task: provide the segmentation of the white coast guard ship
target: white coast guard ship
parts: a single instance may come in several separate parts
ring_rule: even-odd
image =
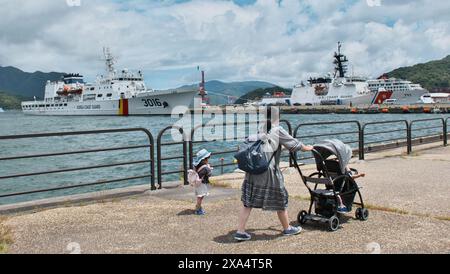
[[[92,84],[86,84],[83,80],[83,76],[76,74],[68,74],[64,76],[62,80],[54,82],[48,81],[45,87],[45,97],[43,101],[36,101],[22,102],[22,109],[25,114],[34,115],[72,116],[97,115],[109,116],[114,115],[122,116],[137,115],[161,115],[184,114],[192,103],[197,91],[193,90],[189,90],[181,91],[177,90],[159,91],[148,89],[145,84],[142,72],[131,72],[126,69],[118,72],[114,69],[115,60],[108,49],[105,47],[104,52],[107,71],[107,76],[101,76]]]
[[[420,103],[427,103],[424,101],[422,101],[423,96],[429,93],[428,90],[424,89],[420,84],[415,84],[410,81],[393,78],[390,78],[385,74],[375,80],[368,80],[369,89],[375,94],[379,89],[384,89],[390,91],[387,96],[382,99],[386,100],[390,100],[394,104],[400,104],[404,105]],[[383,103],[379,98],[372,103]]]
[[[367,83],[367,79],[362,77],[346,76],[348,59],[345,55],[341,54],[341,43],[338,43],[338,52],[335,53],[334,58],[335,70],[334,75],[328,75],[324,77],[316,78],[310,78],[306,83],[302,82],[294,87],[291,99],[291,103],[295,105],[323,105],[358,104],[370,104],[375,95],[371,93]]]

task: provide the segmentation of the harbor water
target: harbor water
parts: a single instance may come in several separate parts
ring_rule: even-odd
[[[150,131],[156,140],[159,132],[166,127],[179,122],[179,118],[165,116],[121,117],[55,117],[27,116],[19,112],[9,111],[0,114],[0,136],[39,133],[81,131],[128,128],[144,128]],[[45,153],[50,153],[127,146],[137,146],[149,143],[147,136],[140,132],[56,137],[13,140],[0,140],[0,158]],[[120,162],[148,160],[149,148],[139,148],[130,150],[68,155],[44,158],[35,158],[4,161],[0,161],[0,177],[10,175],[106,164]],[[142,175],[150,171],[148,163],[126,166],[33,176],[0,180],[0,195],[4,194],[65,186]],[[448,118],[450,114],[320,114],[300,115],[291,114],[281,116],[295,127],[300,124],[337,121],[358,121],[362,124],[372,122],[395,120],[413,120],[435,118]],[[120,183],[93,186],[4,198],[0,199],[0,205],[59,196],[91,192],[136,185],[150,184],[150,179],[139,179]],[[367,131],[387,131],[387,134],[368,136],[367,143],[395,138],[403,138],[404,132],[394,130],[406,127],[401,123],[368,127]],[[304,127],[299,130],[299,136],[308,136],[318,134],[338,132],[351,132],[357,129],[353,123],[331,126],[312,126]],[[208,142],[203,144],[195,144],[194,152],[204,147],[214,151],[235,149],[249,132],[237,132],[238,140]],[[182,156],[181,144],[162,148],[164,156]],[[234,154],[227,154],[212,158],[212,162],[216,167],[215,172],[219,174],[222,170],[220,166],[222,156],[225,162],[231,162]],[[182,166],[182,160],[163,161],[163,171],[179,170]],[[336,135],[357,149],[357,134]],[[421,135],[440,134],[442,130],[430,128],[413,134]],[[163,176],[163,181],[180,180],[180,173]],[[163,137],[163,142],[179,141],[176,135],[172,136],[170,132]],[[314,144],[325,138],[301,138],[305,143]],[[439,126],[439,121],[423,123],[423,127]],[[234,171],[235,166],[226,166],[224,172]],[[246,117],[237,115],[239,122],[244,122]],[[201,123],[209,121],[205,118]],[[216,121],[221,119],[215,116]]]

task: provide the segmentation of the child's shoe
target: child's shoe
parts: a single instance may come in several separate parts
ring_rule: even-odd
[[[339,208],[338,206],[337,212],[342,214],[344,213],[348,213],[349,211],[347,207],[345,206],[340,206]]]
[[[206,213],[203,208],[201,208],[195,211],[195,213],[196,215],[201,216],[205,215]]]

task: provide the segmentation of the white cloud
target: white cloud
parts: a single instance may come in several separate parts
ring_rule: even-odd
[[[116,1],[98,0],[82,1],[81,7],[69,7],[64,0],[0,0],[0,59],[0,66],[11,65],[27,70],[82,72],[92,77],[103,69],[100,59],[102,46],[110,46],[119,59],[119,66],[144,70],[151,85],[161,88],[172,87],[197,81],[199,75],[194,71],[198,64],[207,70],[208,79],[218,79],[228,81],[251,80],[262,80],[290,86],[304,78],[332,70],[332,56],[338,40],[344,42],[344,50],[352,61],[355,72],[375,76],[399,66],[408,65],[442,57],[450,53],[450,24],[447,18],[450,8],[449,1],[418,0],[414,1],[381,1],[381,6],[368,7],[366,0],[347,1],[285,0],[281,2],[269,0],[259,0],[253,5],[239,6],[230,1],[197,0],[175,4],[174,1]],[[161,71],[168,72],[161,78]]]

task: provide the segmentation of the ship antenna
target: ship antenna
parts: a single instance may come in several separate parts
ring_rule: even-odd
[[[344,78],[347,68],[345,64],[346,62],[347,64],[348,60],[346,56],[341,53],[342,42],[338,42],[338,52],[334,55],[335,60],[334,62],[336,66],[335,71],[335,78],[338,72],[339,73],[339,77]]]
[[[115,72],[114,67],[115,62],[115,58],[112,55],[110,51],[110,48],[106,47],[104,47],[103,50],[104,56],[104,60],[106,64],[106,67],[107,71],[111,77],[114,76]]]

